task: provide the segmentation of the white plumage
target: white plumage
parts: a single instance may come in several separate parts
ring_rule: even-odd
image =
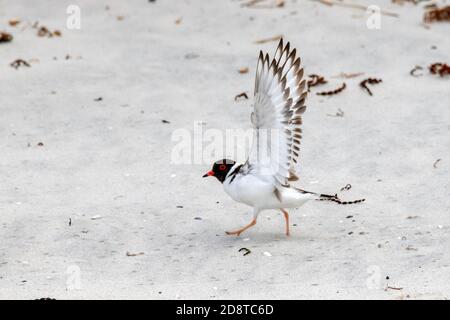
[[[251,117],[254,130],[253,142],[250,154],[245,164],[240,165],[231,160],[224,159],[216,162],[212,170],[203,176],[214,176],[223,183],[225,192],[234,200],[253,207],[253,219],[251,223],[241,229],[226,233],[240,235],[243,231],[256,224],[257,215],[264,209],[280,209],[284,214],[286,221],[286,234],[289,235],[289,215],[285,209],[300,207],[309,200],[328,200],[346,204],[351,202],[341,202],[336,196],[324,195],[298,189],[290,186],[288,182],[297,180],[296,167],[299,155],[300,147],[302,116],[306,108],[304,104],[307,95],[306,82],[303,78],[303,70],[300,59],[296,55],[296,49],[291,50],[288,42],[285,46],[280,39],[274,58],[270,59],[268,54],[260,52],[256,73],[253,111]]]

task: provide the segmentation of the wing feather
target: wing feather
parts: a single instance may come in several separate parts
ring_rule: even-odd
[[[306,82],[303,78],[304,72],[301,66],[301,60],[295,48],[291,50],[290,43],[285,44],[281,38],[272,60],[269,55],[260,51],[256,70],[254,100],[254,110],[251,117],[254,128],[254,138],[252,148],[246,165],[253,170],[257,170],[261,174],[273,178],[276,184],[288,185],[288,181],[297,180],[296,167],[300,153],[300,141],[302,137],[302,115],[306,109],[305,102],[307,94],[306,87]]]

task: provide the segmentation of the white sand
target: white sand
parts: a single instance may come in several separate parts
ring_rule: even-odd
[[[15,35],[12,43],[0,44],[0,298],[229,298],[337,298],[413,298],[448,299],[450,294],[449,109],[450,81],[428,74],[415,78],[408,73],[416,64],[425,67],[434,62],[450,62],[449,23],[432,24],[430,30],[421,26],[422,5],[398,5],[382,0],[382,9],[400,14],[398,18],[382,16],[380,31],[366,29],[366,12],[351,8],[331,7],[311,1],[287,1],[284,8],[259,9],[239,7],[242,1],[94,1],[69,1],[80,6],[82,15],[81,30],[66,29],[66,1],[15,1],[2,1],[0,28]],[[234,96],[244,90],[251,96],[257,54],[260,49],[275,51],[276,41],[260,45],[254,41],[282,34],[302,53],[306,74],[318,73],[330,80],[323,90],[336,88],[344,80],[331,77],[342,72],[365,72],[364,76],[346,80],[347,89],[337,96],[322,97],[310,93],[304,121],[301,180],[297,185],[313,191],[334,193],[349,182],[354,187],[341,195],[346,199],[367,197],[366,204],[349,206],[312,202],[292,212],[292,237],[285,238],[283,215],[274,211],[262,212],[257,225],[239,238],[226,236],[223,231],[244,225],[251,219],[251,209],[230,200],[216,180],[200,178],[210,165],[171,165],[171,133],[178,128],[193,130],[195,121],[206,121],[205,129],[249,128],[250,101],[234,102]],[[34,21],[62,32],[62,37],[42,38],[28,25]],[[383,83],[372,86],[372,98],[357,85],[366,76],[383,78]],[[19,57],[31,61],[31,68],[12,69],[8,64]],[[11,28],[7,20],[18,16],[23,23]],[[238,250],[243,246],[253,251],[244,257]],[[236,72],[241,67],[251,68],[247,75]],[[342,108],[345,117],[329,117]]]

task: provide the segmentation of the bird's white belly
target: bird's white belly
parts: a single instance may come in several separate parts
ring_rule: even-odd
[[[248,205],[254,207],[262,209],[292,208],[299,207],[309,200],[313,199],[312,195],[300,193],[294,189],[288,188],[281,188],[281,202],[275,194],[275,187],[273,183],[261,179],[253,175],[249,174],[248,175],[238,176],[230,183],[230,179],[224,180],[224,191],[234,200]]]
[[[230,183],[231,179],[224,180],[224,189],[227,194],[234,200],[248,205],[254,207],[259,207],[267,202],[267,198],[274,197],[274,188],[273,184],[269,183],[258,178],[253,175],[249,174],[249,175],[238,176]]]

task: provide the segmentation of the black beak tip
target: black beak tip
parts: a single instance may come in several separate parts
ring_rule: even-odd
[[[204,173],[203,178],[210,176],[213,176],[214,174],[215,173],[211,170],[209,171],[205,174]]]

